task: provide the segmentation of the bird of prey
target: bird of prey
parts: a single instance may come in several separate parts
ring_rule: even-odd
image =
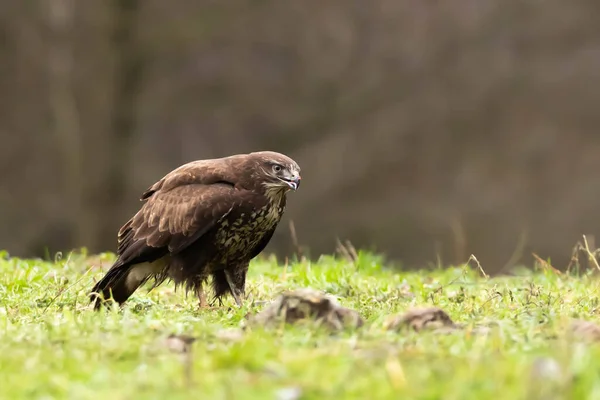
[[[186,291],[194,291],[203,304],[204,298],[203,286],[211,277],[214,299],[220,302],[224,296],[231,294],[238,306],[242,307],[242,298],[245,293],[245,282],[250,260],[257,256],[268,244],[284,212],[287,192],[298,189],[301,179],[299,165],[286,155],[269,150],[214,159],[200,160],[187,163],[170,172],[143,193],[141,199],[144,203],[138,212],[121,227],[118,233],[117,259],[104,276],[92,288],[90,297],[95,309],[99,309],[105,300],[111,298],[121,305],[142,285],[150,279],[154,280],[154,288],[168,279],[185,287]]]

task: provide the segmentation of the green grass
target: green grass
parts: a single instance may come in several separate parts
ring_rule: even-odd
[[[361,253],[357,265],[325,256],[317,263],[295,263],[284,269],[272,259],[254,260],[250,268],[248,290],[252,300],[270,300],[283,290],[310,286],[337,296],[342,305],[358,310],[366,322],[362,328],[334,333],[308,326],[288,326],[273,330],[253,329],[236,341],[220,337],[220,330],[239,327],[247,313],[259,311],[265,305],[252,305],[250,300],[243,309],[227,308],[199,311],[196,298],[177,291],[168,283],[148,293],[146,289],[138,290],[122,310],[93,311],[88,308],[87,291],[103,271],[90,265],[112,260],[112,254],[91,258],[76,254],[56,262],[0,258],[0,399],[184,399],[287,399],[279,393],[280,389],[299,388],[303,399],[482,399],[494,396],[505,399],[530,399],[542,387],[561,398],[596,399],[600,394],[600,352],[595,345],[567,341],[562,335],[565,318],[597,320],[598,284],[594,274],[558,275],[550,271],[519,271],[517,275],[487,279],[467,266],[416,272],[386,270],[377,257]],[[474,325],[494,323],[498,326],[487,335],[470,334],[470,329],[447,335],[424,332],[389,332],[384,329],[386,318],[416,306],[434,305],[443,308],[456,322]],[[171,333],[196,336],[192,354],[192,384],[186,384],[181,356],[164,345],[162,340]],[[557,378],[532,376],[532,364],[541,357],[551,357],[563,369]],[[228,297],[226,306],[235,304]]]

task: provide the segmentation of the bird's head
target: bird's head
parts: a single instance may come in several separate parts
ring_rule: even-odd
[[[262,185],[269,191],[285,193],[290,190],[298,190],[301,181],[300,168],[294,160],[280,153],[268,151],[260,152],[250,153],[251,156],[256,159],[257,165],[257,169]]]

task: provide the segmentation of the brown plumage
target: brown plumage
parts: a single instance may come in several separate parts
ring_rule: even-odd
[[[202,302],[204,298],[203,286],[211,276],[215,300],[231,293],[239,307],[242,303],[249,261],[260,253],[269,242],[284,212],[287,192],[298,188],[300,181],[300,168],[294,160],[280,153],[265,151],[222,158],[190,162],[170,172],[144,192],[141,199],[144,203],[141,208],[118,232],[117,260],[102,279],[93,286],[91,297],[96,309],[100,308],[103,299],[112,298],[120,304],[126,301],[136,289],[150,279],[155,279],[155,287],[168,278],[177,285],[184,284],[187,290],[194,290]]]

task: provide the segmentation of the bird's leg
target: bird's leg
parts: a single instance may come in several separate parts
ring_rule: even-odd
[[[199,299],[199,307],[202,308],[206,308],[208,305],[206,298],[206,295],[203,287],[202,286],[198,286],[197,288],[196,286],[196,292],[197,296]]]
[[[237,305],[241,308],[242,304],[241,295],[243,295],[243,284],[240,291],[235,278],[240,278],[232,274],[235,272],[230,269],[224,269],[224,273],[232,295],[234,298]]]

